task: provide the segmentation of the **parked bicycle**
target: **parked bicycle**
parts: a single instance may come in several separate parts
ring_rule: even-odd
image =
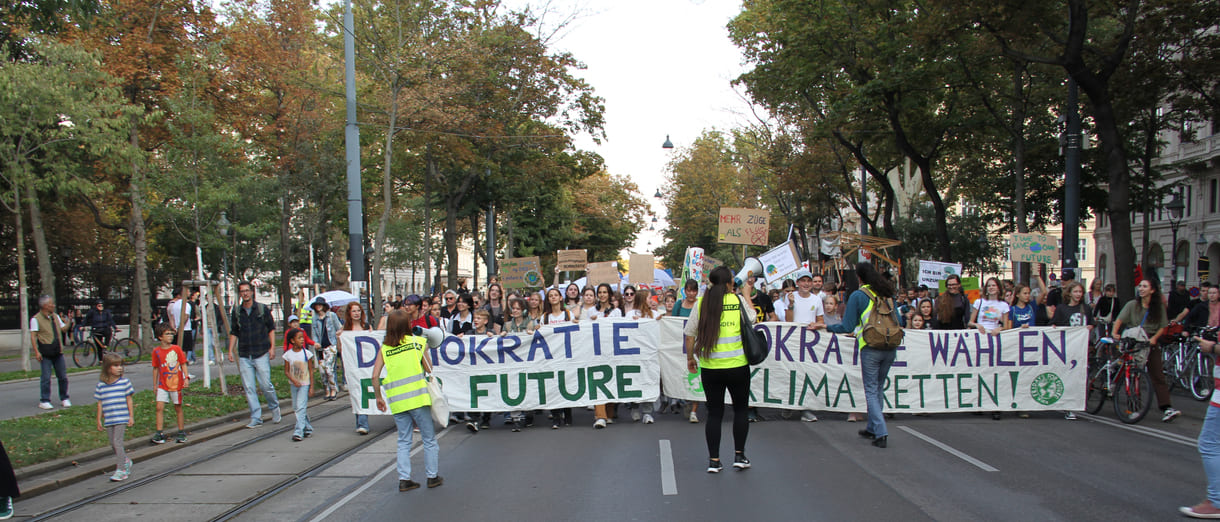
[[[1214,360],[1212,355],[1201,352],[1197,342],[1193,339],[1197,335],[1204,335],[1214,337],[1217,328],[1194,328],[1187,331],[1179,325],[1170,325],[1168,341],[1163,345],[1164,369],[1170,387],[1179,386],[1185,390],[1196,400],[1205,401],[1210,399],[1214,387],[1213,370]]]
[[[75,365],[79,368],[94,366],[100,362],[105,351],[119,354],[127,365],[139,362],[143,355],[143,349],[141,345],[129,337],[123,338],[111,337],[110,332],[91,328],[89,339],[75,344],[72,350],[72,358]]]
[[[1089,377],[1086,395],[1086,411],[1091,414],[1099,413],[1107,398],[1113,398],[1113,406],[1116,416],[1123,422],[1129,424],[1139,423],[1149,410],[1153,399],[1153,391],[1150,377],[1145,369],[1142,361],[1137,361],[1136,354],[1148,348],[1148,344],[1131,339],[1121,339],[1117,341],[1108,337],[1103,337],[1098,340],[1089,359],[1088,373]]]

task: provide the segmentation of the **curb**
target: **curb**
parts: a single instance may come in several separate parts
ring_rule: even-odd
[[[0,381],[0,384],[19,383],[38,381],[42,377],[30,377],[30,378],[6,380],[7,381]],[[83,375],[90,375],[100,373],[100,368],[96,369],[92,369],[79,372],[73,372],[67,373],[68,376]]]
[[[21,486],[22,497],[35,497],[95,477],[107,474],[114,467],[107,457],[113,457],[113,450],[107,446],[80,454],[29,466],[16,470],[16,476]],[[249,410],[208,419],[186,426],[186,431],[192,434],[191,442],[203,442],[245,429],[245,422],[234,422],[249,418]],[[130,459],[134,462],[145,461],[191,446],[187,444],[173,444],[150,445],[146,438],[127,440],[124,445]],[[328,401],[322,399],[310,401],[309,406],[316,407]],[[291,406],[291,398],[279,400],[280,407]],[[220,429],[209,429],[220,425]]]

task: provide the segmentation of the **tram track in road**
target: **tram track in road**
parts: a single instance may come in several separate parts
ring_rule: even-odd
[[[32,522],[48,520],[76,511],[102,500],[147,486],[172,475],[178,474],[188,469],[228,455],[232,453],[292,431],[295,426],[291,423],[284,423],[282,426],[199,457],[157,473],[137,479],[132,479],[111,489],[84,497],[78,500],[36,515],[29,519]],[[320,420],[339,413],[351,412],[350,406],[340,405],[325,409],[316,416],[311,415],[311,420]],[[367,439],[353,449],[347,450],[341,455],[345,456],[352,451],[358,450],[375,441]],[[369,439],[376,439],[385,435],[384,431]],[[330,459],[323,464],[332,462],[336,459]],[[278,486],[272,490],[283,490]]]

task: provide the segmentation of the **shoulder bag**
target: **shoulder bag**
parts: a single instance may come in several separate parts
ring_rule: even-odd
[[[434,425],[443,430],[447,425],[449,418],[449,407],[444,395],[442,386],[439,380],[434,376],[430,375],[426,380],[426,387],[431,400],[431,414]]]
[[[755,330],[745,310],[746,303],[738,296],[741,319],[740,323],[743,348],[749,365],[757,365],[765,361],[770,352],[770,347],[762,333]]]

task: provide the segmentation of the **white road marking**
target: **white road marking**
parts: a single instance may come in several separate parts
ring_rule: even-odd
[[[946,444],[906,426],[898,426],[898,428],[927,442],[987,472],[998,472],[999,470]]]
[[[1191,438],[1165,431],[1137,425],[1128,425],[1095,415],[1081,412],[1076,413],[1091,421],[1100,423],[1161,439],[1170,442],[1193,448],[1197,446],[1197,441]]]
[[[372,486],[379,483],[382,479],[392,471],[396,471],[396,461],[390,463],[385,466],[371,479],[366,482],[361,486],[344,497],[324,511],[315,516],[310,522],[320,522],[325,519]],[[422,444],[409,453],[409,457],[413,457],[419,452],[423,450]],[[445,429],[435,436],[438,441],[451,430]]]
[[[671,445],[670,441],[666,439],[659,440],[660,451],[661,481],[662,491],[663,495],[677,495],[676,480]]]

